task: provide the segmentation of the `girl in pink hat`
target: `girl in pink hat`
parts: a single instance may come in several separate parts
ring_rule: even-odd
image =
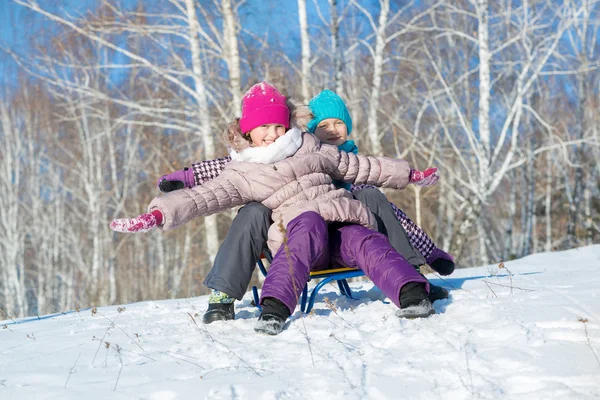
[[[234,301],[243,297],[251,280],[256,264],[261,254],[266,254],[267,231],[271,223],[271,210],[259,202],[251,202],[240,209],[232,224],[217,254],[212,268],[203,283],[211,289],[208,308],[203,318],[204,323],[234,319]],[[429,263],[439,274],[448,275],[454,270],[454,262],[450,255],[437,248],[429,236],[394,205],[388,202],[383,194],[375,189],[370,189],[365,185],[358,186],[337,182],[340,187],[344,187],[351,191],[356,198],[366,204],[377,217],[379,231],[387,235],[394,248],[416,268]],[[353,141],[346,139],[352,130],[352,120],[344,101],[336,94],[327,90],[314,97],[309,104],[312,115],[306,128],[324,143],[337,145],[341,151],[358,153]],[[233,158],[229,156],[214,160],[204,161],[192,164],[192,168],[187,168],[161,177],[158,182],[159,189],[165,193],[173,190],[201,185],[217,177]],[[448,292],[440,287],[431,285],[430,300],[434,301],[448,297]],[[249,112],[257,98],[254,94],[244,103],[245,111],[242,120],[244,124],[253,119]],[[339,135],[338,130],[346,133],[342,139]],[[280,106],[275,112],[282,112]]]
[[[377,157],[369,157],[342,152],[334,146],[322,144],[311,134],[300,130],[312,117],[306,107],[293,108],[275,88],[263,82],[252,87],[243,98],[242,117],[230,123],[226,136],[232,159],[218,176],[202,185],[176,190],[154,199],[149,206],[148,213],[131,219],[114,220],[110,225],[113,230],[121,232],[144,232],[158,227],[163,230],[173,229],[196,217],[207,215],[252,202],[260,203],[272,211],[267,244],[274,257],[261,294],[262,311],[255,329],[261,333],[278,334],[295,308],[310,271],[328,268],[333,263],[361,269],[399,309],[398,316],[412,318],[430,316],[434,311],[428,297],[429,283],[390,244],[386,236],[376,231],[377,223],[372,212],[345,189],[336,188],[333,179],[360,184],[365,183],[402,190],[409,183],[432,185],[439,179],[435,171],[422,172],[411,169],[406,161]]]

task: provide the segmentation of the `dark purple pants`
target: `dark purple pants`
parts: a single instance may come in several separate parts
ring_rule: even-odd
[[[329,268],[330,264],[337,264],[353,268],[360,268],[387,297],[399,307],[399,296],[402,286],[413,281],[425,284],[429,292],[429,282],[416,271],[414,267],[391,246],[386,236],[359,225],[328,226],[322,217],[314,212],[306,212],[293,219],[287,226],[287,252],[285,244],[279,249],[272,262],[261,293],[261,301],[267,297],[273,297],[283,302],[293,314],[299,297],[308,279],[310,272]]]

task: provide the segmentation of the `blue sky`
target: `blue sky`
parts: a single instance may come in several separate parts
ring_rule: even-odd
[[[29,39],[33,36],[46,35],[50,35],[55,26],[40,16],[26,8],[15,3],[11,0],[2,0],[0,3],[0,48],[7,47],[20,54],[25,54],[29,52]],[[48,1],[43,3],[45,7],[63,14],[67,9],[70,15],[81,15],[89,5],[94,3],[93,0],[63,0],[61,1]],[[2,85],[9,85],[14,82],[14,78],[18,67],[6,53],[2,51],[0,54],[0,73]]]
[[[283,1],[254,1],[246,1],[239,11],[240,18],[244,24],[244,28],[263,38],[266,32],[270,40],[276,40],[284,46],[289,47],[292,53],[299,52],[299,46],[297,2],[289,0]],[[25,56],[32,53],[29,48],[31,35],[46,35],[51,36],[57,25],[32,11],[9,0],[1,0],[0,5],[0,47],[7,47]],[[98,4],[92,0],[51,0],[41,2],[42,7],[47,8],[61,16],[80,16]],[[10,84],[17,71],[16,65],[3,51],[0,55],[0,73],[4,85]],[[312,1],[307,1],[309,24],[322,24],[317,16]],[[131,7],[135,5],[138,0],[121,0],[121,4]],[[328,18],[327,2],[322,2],[322,13]],[[147,11],[152,2],[144,1]],[[369,5],[372,1],[366,0]],[[288,55],[294,57],[293,53]]]

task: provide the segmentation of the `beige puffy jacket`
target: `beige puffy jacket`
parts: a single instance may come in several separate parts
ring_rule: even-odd
[[[311,133],[302,133],[302,145],[293,156],[272,164],[231,161],[218,177],[202,185],[171,192],[154,199],[149,206],[149,211],[157,209],[164,215],[162,229],[167,230],[175,228],[196,217],[209,215],[254,201],[261,203],[273,211],[272,218],[274,222],[269,231],[268,246],[274,255],[281,245],[283,237],[278,225],[281,220],[284,227],[294,218],[306,211],[315,211],[330,223],[335,221],[353,223],[376,229],[375,220],[370,210],[359,201],[354,199],[350,192],[335,187],[331,179],[357,184],[365,183],[381,187],[402,189],[409,183],[410,169],[407,161],[359,155],[339,151],[336,146],[322,144]]]

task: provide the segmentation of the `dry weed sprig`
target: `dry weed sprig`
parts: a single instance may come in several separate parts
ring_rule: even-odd
[[[79,354],[73,365],[70,370],[64,386],[64,388],[67,388],[68,383],[70,379],[70,378],[74,371],[77,363],[80,358],[81,354],[80,352]]]
[[[504,287],[509,287],[511,290],[511,295],[512,293],[512,289],[516,289],[518,290],[532,292],[537,291],[534,289],[530,289],[513,286],[505,285],[497,283],[484,280],[481,280],[487,284]]]
[[[212,342],[217,343],[221,345],[242,362],[247,365],[247,367],[253,371],[257,376],[261,377],[260,373],[249,363],[235,352],[228,346],[224,343],[217,340],[209,333],[207,328],[204,326],[204,330],[206,334],[210,338]],[[198,331],[200,332],[202,331],[199,326],[194,317],[189,312],[188,314],[192,320]]]
[[[83,317],[81,315],[79,306],[77,306],[76,305],[75,310],[81,321],[83,321]]]
[[[123,363],[121,353],[121,349],[119,345],[115,345],[113,348],[117,353],[119,357],[120,363],[120,368],[118,373],[113,391],[117,391],[117,387],[123,367]]]
[[[35,341],[37,340],[35,337],[35,336],[32,332],[30,336],[30,334],[27,334],[27,338],[31,339]]]
[[[140,342],[139,344],[139,335],[137,341],[123,329],[114,322],[114,321],[107,317],[103,314],[97,311],[96,311],[99,315],[106,319],[110,322],[117,328],[120,330],[131,340],[143,351],[145,351],[141,344]]]
[[[358,347],[347,344],[341,341],[334,333],[330,333],[329,337],[333,338],[336,341],[346,348],[349,352],[355,352],[359,354],[360,355],[362,355],[362,353]]]
[[[591,344],[590,339],[588,334],[587,325],[588,320],[589,319],[580,317],[579,316],[578,321],[583,323],[584,327],[584,330],[586,338],[587,344],[595,358],[599,366],[600,366],[600,360],[597,355]]]
[[[497,298],[498,297],[491,287],[488,282],[484,280],[484,282],[488,287],[494,296],[495,297]]]
[[[357,328],[355,326],[351,324],[347,321],[337,312],[337,308],[335,304],[327,297],[325,297],[324,300],[325,303],[328,308],[334,313],[345,323],[349,326],[353,328]]]
[[[196,327],[199,332],[203,332],[211,341],[211,342],[215,342],[215,340],[207,329],[203,324],[204,330],[200,329],[200,327],[196,321],[194,317],[191,313],[187,313]],[[198,315],[197,313],[196,316]]]
[[[507,268],[503,262],[502,262],[498,265],[498,269],[506,269],[507,273],[508,271],[510,282],[510,287],[511,291],[510,293],[511,297],[513,295],[513,291],[512,272]]]
[[[286,228],[283,224],[283,217],[280,217],[278,224],[278,228],[283,236],[283,242],[284,250],[289,266],[289,272],[292,278],[293,288],[296,295],[296,303],[298,303],[300,290],[298,288],[293,272],[293,264],[290,250],[288,244],[288,233]],[[310,341],[305,323],[304,318],[300,318],[304,329],[304,334],[309,350],[313,367],[315,367],[314,357]],[[306,281],[304,284],[306,285]]]
[[[471,389],[471,394],[474,395],[475,395],[475,391],[474,389],[472,373],[470,367],[467,348],[466,346],[464,347],[465,351],[465,356],[467,369],[469,374]]]
[[[114,325],[111,323],[108,327],[104,333],[103,337],[100,339],[98,339],[94,336],[93,335],[92,341],[97,340],[100,342],[94,356],[92,362],[92,366],[94,363],[96,358],[99,351],[101,347],[104,342],[104,339],[110,330]]]
[[[167,351],[160,351],[159,353],[171,356],[173,358],[179,361],[185,362],[195,366],[203,370],[207,369],[206,368],[197,363],[194,362],[181,357],[193,358],[191,359],[199,360],[199,358],[194,357],[187,355],[178,353],[171,351],[165,350]],[[157,360],[152,360],[155,361]]]
[[[8,318],[14,323],[16,324],[16,322],[4,309],[0,307],[0,311]]]

